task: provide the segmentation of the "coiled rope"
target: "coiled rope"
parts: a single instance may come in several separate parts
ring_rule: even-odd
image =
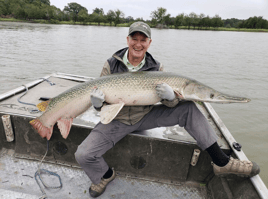
[[[50,189],[61,189],[63,185],[62,186],[62,182],[61,179],[59,175],[53,172],[49,171],[45,169],[40,169],[42,163],[48,152],[49,148],[49,140],[47,140],[47,150],[40,163],[38,167],[38,169],[35,174],[35,179],[43,195],[38,199],[46,199],[47,197],[46,193],[44,189],[45,186],[45,188]],[[45,183],[42,177],[43,174],[52,175],[56,176],[57,177],[58,177],[60,185],[58,186],[50,186]],[[39,177],[40,182],[42,183],[44,187],[42,187],[40,183],[39,182],[37,177]]]

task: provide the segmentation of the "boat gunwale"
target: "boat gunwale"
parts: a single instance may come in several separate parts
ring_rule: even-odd
[[[210,103],[204,102],[204,105],[208,112],[211,116],[217,126],[222,134],[225,138],[232,150],[234,152],[238,159],[243,160],[249,160],[243,151],[244,150],[238,151],[233,147],[233,143],[237,141],[236,140],[220,118]],[[262,199],[267,199],[268,197],[268,191],[266,186],[262,180],[259,175],[257,175],[250,178],[251,181],[259,195]]]

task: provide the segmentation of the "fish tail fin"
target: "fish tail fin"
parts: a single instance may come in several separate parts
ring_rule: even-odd
[[[61,119],[57,121],[57,124],[62,136],[62,137],[66,139],[67,138],[71,128],[73,120],[73,118],[59,118]]]
[[[33,120],[32,119],[29,123],[34,127],[32,128],[36,129],[39,134],[42,138],[45,138],[46,136],[47,140],[51,140],[50,139],[52,135],[53,130],[53,126],[50,128],[46,127],[42,124],[38,118],[37,118]]]

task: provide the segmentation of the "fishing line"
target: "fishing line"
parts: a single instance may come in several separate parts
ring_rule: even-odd
[[[47,140],[47,150],[40,163],[38,167],[38,169],[35,174],[35,179],[43,195],[38,199],[46,199],[47,197],[46,193],[44,189],[39,182],[37,177],[39,177],[39,179],[45,188],[50,189],[60,189],[62,188],[62,184],[61,177],[57,174],[53,172],[49,171],[45,169],[40,169],[42,163],[48,152],[49,148],[49,140]],[[58,186],[50,186],[45,183],[42,177],[43,174],[52,175],[56,176],[57,177],[58,177],[60,185]]]

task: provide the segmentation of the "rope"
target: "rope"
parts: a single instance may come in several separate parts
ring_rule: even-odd
[[[53,172],[49,171],[45,169],[40,169],[42,163],[48,152],[49,148],[49,140],[47,140],[47,150],[40,163],[38,167],[38,169],[35,174],[35,179],[43,195],[38,199],[46,199],[47,197],[46,193],[44,189],[39,182],[37,177],[39,177],[39,179],[45,188],[50,189],[61,189],[62,187],[62,183],[61,179],[59,175]],[[42,178],[42,174],[54,175],[54,176],[58,177],[60,184],[59,186],[50,186],[46,184]]]
[[[26,90],[25,93],[24,93],[19,97],[18,97],[17,101],[20,103],[27,105],[33,106],[36,107],[36,105],[31,103],[24,102],[20,100],[22,97],[28,93],[28,87],[25,85],[21,85],[24,86]],[[37,109],[32,109],[28,112],[32,113],[36,113],[41,112]]]
[[[43,79],[43,80],[48,82],[51,86],[56,85],[56,84],[45,78],[41,78],[39,79]]]
[[[28,87],[25,85],[21,85],[24,86],[26,90],[25,93],[24,93],[19,97],[18,97],[17,101],[20,103],[27,105],[33,106],[36,107],[36,104],[30,103],[25,102],[21,101],[21,98],[28,93]],[[32,109],[28,111],[32,114],[42,112],[37,109]],[[44,78],[40,78],[40,79],[44,79],[43,80],[48,82],[51,86],[55,85],[55,83],[54,83],[49,80]]]
[[[49,171],[45,169],[40,169],[41,166],[43,161],[47,154],[49,149],[49,140],[47,140],[47,150],[41,161],[35,174],[35,179],[43,195],[38,199],[46,199],[47,197],[46,193],[44,189],[39,182],[41,182],[45,188],[50,189],[58,189],[62,188],[62,183],[61,179],[59,175],[53,172]],[[45,183],[42,177],[43,174],[53,175],[57,177],[58,177],[60,184],[59,186],[50,186]],[[23,104],[32,106],[36,107],[36,105],[34,104],[21,101],[21,98],[28,93],[28,88],[26,85],[22,85],[24,86],[26,90],[17,100],[18,102]],[[43,78],[40,79],[44,79],[42,80],[46,81],[52,86],[56,84],[47,79]],[[41,112],[37,109],[34,109],[30,110],[30,113],[36,113]],[[38,181],[38,179],[39,177],[39,181]]]

